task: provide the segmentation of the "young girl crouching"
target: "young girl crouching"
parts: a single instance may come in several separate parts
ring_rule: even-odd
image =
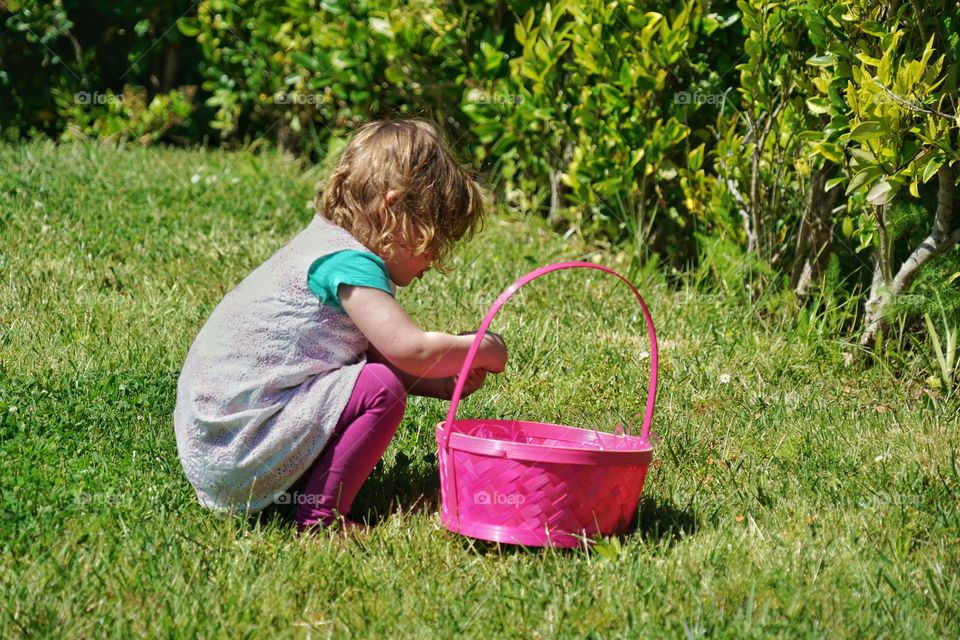
[[[301,530],[345,520],[354,498],[390,442],[404,413],[407,393],[449,399],[454,375],[458,373],[474,336],[422,331],[394,299],[395,291],[443,263],[455,243],[476,231],[483,214],[482,192],[474,180],[456,163],[434,128],[427,121],[412,119],[368,123],[357,131],[317,199],[317,214],[306,228],[250,274],[219,303],[189,349],[178,383],[174,422],[180,462],[201,503],[214,510],[258,512],[293,488],[297,490],[296,524]],[[464,391],[471,394],[483,383],[486,372],[501,373],[507,361],[506,345],[497,335],[486,334]]]

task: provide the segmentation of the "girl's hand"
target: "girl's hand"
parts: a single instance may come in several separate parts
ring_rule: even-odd
[[[478,359],[481,362],[482,368],[493,373],[501,373],[505,368],[508,356],[508,352],[505,342],[501,336],[487,332],[482,340],[478,354]]]
[[[486,377],[487,371],[483,369],[474,369],[469,372],[463,388],[461,398],[467,397],[480,388],[484,382]],[[448,377],[447,389],[448,393],[448,399],[452,399],[453,394],[459,375]]]
[[[419,328],[390,294],[375,288],[342,284],[337,289],[343,309],[375,350],[392,366],[416,378],[428,378],[440,381],[459,372],[472,343],[472,338],[439,332],[425,332]],[[503,371],[507,356],[506,347],[501,337],[487,333],[481,345],[473,367],[495,373]]]
[[[504,370],[508,356],[508,351],[505,342],[501,336],[493,332],[486,331],[480,345],[475,362],[485,372],[500,373]],[[477,331],[467,331],[458,335],[475,335]]]

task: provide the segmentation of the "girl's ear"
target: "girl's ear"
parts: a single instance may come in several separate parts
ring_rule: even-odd
[[[403,194],[400,190],[392,189],[385,194],[384,198],[384,202],[387,207],[390,207],[400,200]]]

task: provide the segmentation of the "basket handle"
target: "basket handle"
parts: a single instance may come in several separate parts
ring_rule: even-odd
[[[641,433],[641,440],[647,442],[652,420],[655,400],[658,369],[658,348],[653,321],[646,304],[636,287],[626,278],[610,268],[590,262],[560,262],[538,268],[521,277],[503,291],[490,308],[476,333],[475,338],[468,352],[457,380],[445,422],[442,448],[446,449],[451,435],[453,422],[459,405],[467,377],[484,336],[493,318],[510,297],[526,284],[548,273],[560,270],[574,268],[586,268],[598,270],[614,275],[628,285],[640,303],[647,327],[650,344],[651,370],[645,413]]]

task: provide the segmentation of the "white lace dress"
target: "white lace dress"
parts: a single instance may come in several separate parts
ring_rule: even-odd
[[[349,399],[365,360],[368,342],[345,313],[320,303],[307,284],[309,266],[319,257],[345,249],[368,250],[344,230],[316,216],[307,227],[225,296],[202,328],[189,351],[178,382],[174,424],[180,462],[202,505],[219,510],[260,511],[294,483],[320,454]]]

